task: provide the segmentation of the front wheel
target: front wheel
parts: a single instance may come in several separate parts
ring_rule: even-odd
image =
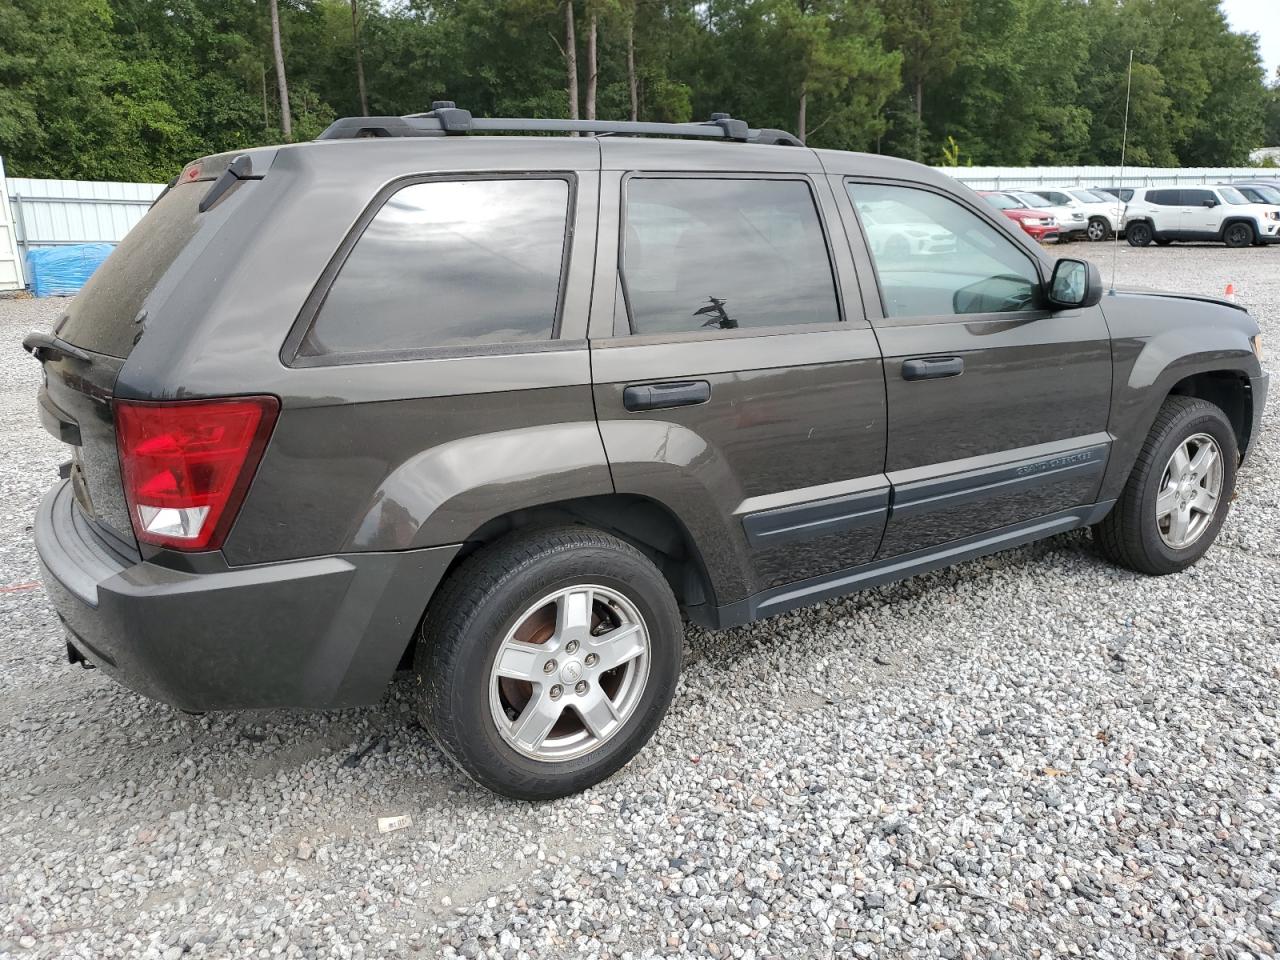
[[[1136,222],[1126,226],[1126,239],[1131,246],[1142,247],[1149,245],[1152,241],[1154,235],[1150,224],[1143,222]]]
[[[1089,240],[1095,242],[1103,241],[1109,236],[1110,230],[1107,221],[1100,217],[1095,217],[1090,219],[1086,232]]]
[[[1192,565],[1210,548],[1226,516],[1233,494],[1239,454],[1234,430],[1224,412],[1215,405],[1197,398],[1176,396],[1166,399],[1143,446],[1121,496],[1108,516],[1094,527],[1095,539],[1104,555],[1116,563],[1152,576],[1178,572]]]
[[[600,531],[583,527],[560,527],[517,534],[473,554],[455,571],[431,605],[415,650],[414,667],[419,693],[418,716],[444,752],[469,776],[492,791],[517,799],[540,800],[576,793],[610,776],[632,758],[651,737],[669,705],[680,672],[683,632],[675,598],[658,569],[633,546]]]
[[[1245,223],[1233,223],[1228,226],[1224,233],[1224,242],[1228,247],[1237,248],[1247,247],[1253,245],[1255,239],[1252,227]]]

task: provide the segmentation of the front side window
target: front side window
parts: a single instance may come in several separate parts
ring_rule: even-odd
[[[1192,206],[1201,207],[1208,203],[1217,203],[1217,198],[1210,190],[1183,190],[1179,191],[1172,191],[1180,194],[1181,199],[1179,205],[1184,206]]]
[[[1041,278],[1032,260],[996,228],[954,200],[926,190],[878,184],[847,183],[847,189],[861,220],[876,266],[886,312],[889,317],[931,317],[1031,310]]]
[[[774,180],[634,177],[627,184],[622,269],[633,334],[693,332],[836,322],[840,319],[831,265],[821,224],[808,183],[797,180]]]
[[[550,339],[555,324],[565,249],[570,187],[565,179],[498,179],[423,182],[403,187],[386,200],[350,250],[299,349],[299,356],[344,356],[356,358],[363,354],[412,353],[439,348],[469,347]]]

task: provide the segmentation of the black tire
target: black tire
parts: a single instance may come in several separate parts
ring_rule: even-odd
[[[655,565],[631,545],[591,527],[563,526],[515,533],[467,558],[452,574],[431,603],[415,648],[414,665],[418,694],[417,715],[445,754],[478,784],[507,797],[528,800],[550,799],[576,793],[609,777],[629,761],[652,736],[669,706],[681,670],[683,627],[673,592]],[[649,634],[647,678],[632,712],[615,732],[583,757],[550,761],[524,755],[504,739],[490,709],[490,681],[494,660],[506,637],[531,604],[557,590],[583,583],[596,584],[623,595],[642,617]]]
[[[1086,231],[1087,239],[1093,242],[1098,242],[1106,240],[1110,235],[1111,231],[1108,223],[1103,217],[1093,217],[1089,221]]]
[[[1164,575],[1179,572],[1196,562],[1211,546],[1227,514],[1233,494],[1239,456],[1235,433],[1225,413],[1217,406],[1199,398],[1173,396],[1166,399],[1139,454],[1126,484],[1114,508],[1093,530],[1095,541],[1104,555],[1115,563],[1148,575]],[[1156,500],[1170,459],[1181,444],[1197,434],[1207,434],[1216,442],[1222,454],[1222,488],[1212,517],[1196,540],[1183,549],[1173,549],[1162,539],[1156,516]]]
[[[1227,225],[1222,236],[1226,246],[1234,248],[1241,248],[1253,245],[1255,241],[1255,234],[1251,225],[1241,222],[1237,222]]]
[[[1131,246],[1144,247],[1152,242],[1154,235],[1151,224],[1140,221],[1126,225],[1126,239]]]

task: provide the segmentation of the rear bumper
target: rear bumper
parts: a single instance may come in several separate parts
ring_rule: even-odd
[[[378,701],[412,637],[427,603],[459,547],[451,546],[390,553],[361,553],[190,573],[116,554],[95,535],[74,504],[69,483],[64,481],[48,493],[38,509],[34,532],[46,590],[76,649],[120,682],[145,695],[186,710],[292,707],[326,708],[370,703]]]

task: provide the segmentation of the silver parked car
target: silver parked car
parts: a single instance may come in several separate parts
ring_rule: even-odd
[[[1113,195],[1089,190],[1082,187],[1038,190],[1032,192],[1049,201],[1082,213],[1086,222],[1085,234],[1090,241],[1104,241],[1118,230],[1123,232],[1124,202]]]

